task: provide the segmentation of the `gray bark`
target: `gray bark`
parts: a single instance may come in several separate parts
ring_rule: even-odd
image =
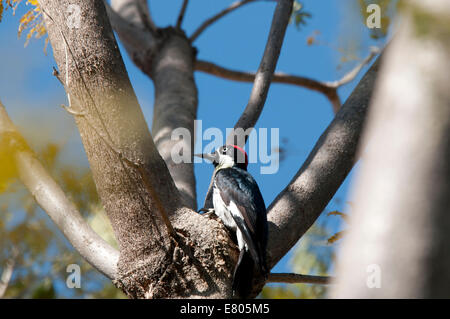
[[[411,1],[403,6],[399,30],[386,53],[369,116],[368,124],[360,151],[363,155],[363,165],[354,188],[354,208],[351,215],[349,230],[339,254],[336,285],[331,296],[342,298],[450,298],[450,257],[448,247],[450,239],[450,93],[449,89],[450,51],[450,28],[448,23],[450,14],[450,2],[442,0],[425,2]]]

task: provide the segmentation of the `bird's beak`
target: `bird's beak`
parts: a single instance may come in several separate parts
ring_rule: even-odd
[[[208,154],[209,153],[199,154],[194,154],[194,156],[206,159],[212,162],[216,161],[216,156],[217,158],[215,151],[214,153]]]

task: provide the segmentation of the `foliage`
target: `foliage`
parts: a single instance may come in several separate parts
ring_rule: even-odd
[[[27,46],[31,38],[36,37],[34,38],[38,39],[46,35],[46,31],[42,17],[42,12],[37,1],[38,0],[27,0],[25,4],[33,6],[21,17],[19,24],[18,33],[18,37],[21,37],[22,33],[26,30],[28,30],[25,43],[24,45]],[[1,22],[3,14],[6,8],[11,7],[15,13],[17,6],[24,0],[0,0],[0,22]],[[45,43],[45,49],[48,44],[48,38],[46,38]]]

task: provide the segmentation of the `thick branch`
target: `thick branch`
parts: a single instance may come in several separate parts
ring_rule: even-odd
[[[275,70],[278,59],[284,39],[285,32],[291,16],[293,0],[279,0],[276,7],[273,18],[271,27],[266,45],[265,50],[255,77],[254,84],[250,96],[249,101],[243,113],[234,127],[234,131],[227,137],[227,144],[235,144],[243,147],[249,135],[243,134],[235,130],[240,129],[245,131],[255,125],[261,113],[266,100],[272,77]]]
[[[65,21],[65,7],[75,2],[66,0],[39,0],[40,5],[44,13],[44,19],[56,62],[66,85],[66,91],[70,94],[73,111],[84,115],[75,118],[90,165],[99,196],[111,222],[120,250],[118,273],[122,281],[136,267],[142,267],[142,259],[155,261],[146,271],[156,277],[160,276],[159,267],[172,257],[168,251],[171,243],[167,230],[161,217],[159,207],[163,206],[168,214],[172,214],[182,206],[181,198],[165,164],[157,150],[129,79],[109,22],[103,2],[78,0],[74,3],[80,6],[84,23],[90,28],[67,28]]]
[[[267,282],[287,283],[294,284],[300,283],[311,284],[317,284],[326,285],[331,283],[334,279],[333,277],[325,276],[320,276],[306,275],[291,273],[270,273]]]
[[[156,34],[157,30],[157,27],[154,22],[151,15],[150,10],[148,3],[148,0],[135,0],[138,11],[141,21],[143,24],[147,29],[148,30],[154,34]]]
[[[228,8],[224,9],[210,18],[208,19],[199,26],[193,33],[189,39],[191,43],[192,42],[195,41],[201,34],[207,28],[215,22],[217,21],[226,15],[248,3],[253,2],[258,0],[244,0],[242,1],[237,1],[230,5]]]
[[[147,0],[111,0],[111,8],[127,22],[144,30],[148,24],[152,24],[154,28],[154,24],[151,19],[149,10]]]
[[[269,258],[269,264],[272,268],[303,235],[319,216],[340,186],[355,163],[357,145],[359,140],[378,69],[379,63],[379,58],[372,66],[359,83],[353,92],[336,115],[333,121],[319,139],[306,161],[286,188],[282,191],[268,208],[269,234],[268,254]]]
[[[174,181],[186,205],[191,208],[196,209],[196,198],[195,179],[192,159],[179,163],[175,163],[171,152],[174,146],[181,144],[172,139],[171,133],[178,128],[188,129],[191,137],[182,142],[185,154],[192,153],[194,138],[194,123],[197,113],[197,89],[194,81],[192,64],[194,52],[189,42],[183,34],[170,28],[160,29],[157,37],[156,32],[148,32],[148,30],[137,30],[139,37],[135,40],[134,31],[129,29],[130,21],[137,20],[136,11],[132,9],[131,13],[123,8],[132,5],[137,0],[115,0],[115,7],[124,11],[124,17],[120,16],[113,9],[107,6],[109,16],[113,26],[127,50],[128,55],[142,71],[153,79],[155,86],[155,100],[153,124],[152,131],[157,148],[167,165]],[[184,12],[187,1],[183,5],[181,16]],[[136,44],[129,41],[128,36],[137,42]],[[155,46],[158,41],[159,46]]]
[[[0,135],[4,138],[8,138],[14,152],[14,156],[21,180],[25,185],[41,207],[56,224],[76,250],[94,267],[110,279],[114,279],[116,275],[117,262],[119,257],[118,251],[113,248],[107,243],[96,233],[91,228],[83,219],[74,205],[65,195],[63,191],[52,178],[41,164],[33,153],[25,144],[22,137],[14,125],[9,118],[4,107],[0,101]]]
[[[114,8],[111,7],[105,0],[104,2],[109,18],[112,27],[117,33],[126,50],[130,57],[137,65],[142,67],[146,65],[148,59],[151,55],[156,45],[156,41],[154,35],[149,28],[145,28],[144,20],[148,22],[151,30],[152,23],[149,15],[144,17],[138,15],[144,11],[140,10],[137,10],[137,6],[140,1],[131,0],[127,1],[112,1]],[[131,6],[136,9],[130,11],[123,8],[128,8]]]

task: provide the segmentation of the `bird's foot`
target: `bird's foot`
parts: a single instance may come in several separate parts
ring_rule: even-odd
[[[197,211],[199,212],[198,213],[204,212],[200,215],[204,215],[203,216],[211,218],[212,216],[215,212],[213,208],[207,208],[209,209],[203,208],[201,208],[201,209]]]

